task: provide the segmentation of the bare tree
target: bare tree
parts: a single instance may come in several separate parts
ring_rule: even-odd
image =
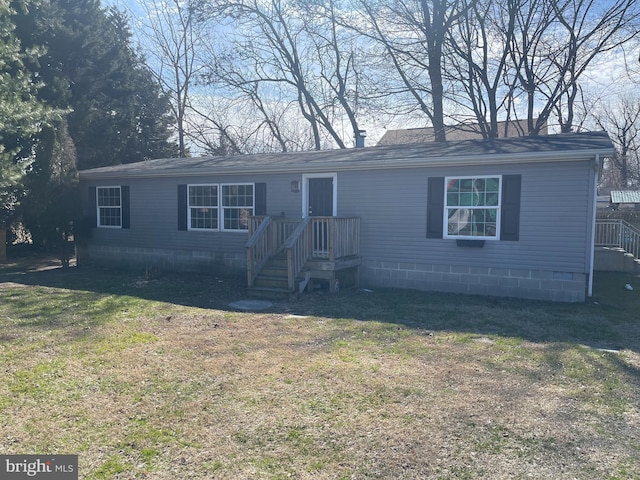
[[[528,134],[537,134],[549,123],[554,115],[562,133],[572,131],[576,122],[576,109],[580,104],[584,94],[582,80],[585,75],[603,55],[628,43],[638,35],[638,8],[636,0],[618,0],[604,4],[590,0],[461,0],[466,15],[450,30],[447,45],[452,68],[448,80],[454,89],[462,94],[453,97],[460,108],[469,108],[485,137],[497,137],[498,119],[526,118]],[[524,111],[518,108],[518,103],[525,103]]]
[[[229,119],[234,115],[224,115],[224,112],[233,111],[238,117],[243,119],[242,123],[243,127],[251,126],[249,130],[243,128],[245,138],[236,140],[237,145],[242,144],[246,146],[250,137],[258,136],[266,140],[260,151],[270,151],[275,149],[285,152],[292,149],[292,139],[285,136],[283,121],[289,118],[286,114],[296,102],[293,88],[283,93],[282,89],[274,88],[269,81],[255,77],[255,64],[245,65],[246,55],[237,51],[230,54],[220,55],[214,60],[214,68],[206,77],[206,83],[210,85],[217,83],[223,85],[224,91],[219,93],[226,100],[218,99],[218,105],[227,103],[228,107],[216,112],[210,108],[206,115],[202,110],[197,111],[203,118],[207,118],[219,126],[221,137],[227,135],[229,128],[233,128],[237,131],[240,125],[230,126],[223,130],[218,119],[225,118]],[[253,119],[236,113],[247,108],[253,111]],[[282,98],[284,93],[289,93],[289,97]],[[314,128],[314,132],[319,134],[319,130]]]
[[[200,96],[192,102],[193,117],[190,122],[192,132],[191,139],[197,148],[209,154],[228,154],[307,150],[313,148],[313,141],[308,132],[303,127],[305,120],[296,116],[297,108],[296,102],[274,101],[264,102],[259,94],[248,93],[246,97],[242,90],[231,96],[211,95]]]
[[[137,0],[144,12],[144,18],[139,18],[140,27],[139,31],[151,70],[157,78],[164,92],[171,99],[172,109],[176,122],[176,132],[178,137],[179,155],[184,158],[187,154],[186,139],[188,135],[187,120],[189,111],[190,93],[195,84],[202,67],[197,61],[199,52],[205,43],[202,30],[198,29],[195,7],[196,0]]]
[[[255,0],[220,0],[215,3],[206,3],[203,15],[211,17],[218,15],[231,20],[228,26],[230,47],[224,56],[219,56],[208,75],[208,81],[225,83],[231,95],[240,94],[254,106],[263,120],[262,126],[267,128],[285,151],[291,142],[282,135],[285,127],[277,123],[271,113],[275,110],[288,110],[293,101],[312,133],[314,149],[321,149],[329,143],[346,149],[345,133],[341,125],[345,116],[355,134],[358,129],[356,106],[358,76],[353,48],[344,50],[345,37],[334,21],[335,7],[332,2],[313,4],[297,0],[271,0],[266,2]],[[275,109],[270,105],[276,102],[284,102],[284,108]]]
[[[536,0],[523,2],[516,11],[518,32],[511,47],[512,57],[521,90],[527,95],[527,115],[530,133],[538,133],[560,104],[564,103],[559,120],[561,131],[568,132],[573,129],[574,108],[580,89],[580,80],[596,58],[619,47],[638,36],[638,23],[640,12],[637,0],[616,0],[612,2],[602,2],[594,0]]]
[[[397,93],[408,95],[428,118],[433,125],[436,141],[446,141],[444,104],[446,91],[443,75],[445,57],[445,44],[448,34],[466,13],[466,5],[459,0],[354,0],[354,13],[343,20],[344,25],[353,28],[361,35],[378,43],[382,48],[382,53],[393,67],[400,85],[392,89]]]
[[[330,92],[325,98],[325,106],[332,108],[338,107],[332,118],[339,118],[343,114],[347,116],[354,137],[359,136],[360,126],[357,118],[359,107],[361,82],[360,77],[364,72],[357,67],[361,56],[354,33],[340,25],[338,21],[339,12],[335,0],[328,0],[317,5],[309,10],[310,14],[307,24],[307,30],[315,47],[315,58],[318,62],[320,67],[319,77]]]
[[[640,185],[640,98],[636,96],[623,96],[616,102],[604,105],[593,114],[594,121],[600,128],[607,131],[617,151],[609,164],[609,180],[612,186],[624,188],[631,187],[636,187]]]
[[[286,151],[304,148],[348,147],[350,136],[359,133],[363,113],[403,117],[418,112],[432,124],[437,142],[446,140],[445,122],[473,120],[486,138],[499,136],[500,121],[526,119],[525,133],[536,135],[554,120],[564,133],[576,127],[576,110],[584,93],[583,81],[599,59],[639,40],[640,3],[636,0],[374,0],[185,0],[164,0],[159,5],[149,0],[141,0],[146,8],[148,43],[158,48],[149,54],[156,59],[157,73],[174,102],[182,153],[186,135],[207,151]],[[220,37],[220,45],[206,40],[201,26],[207,26]],[[197,104],[189,100],[196,79],[200,81]]]
[[[458,85],[464,94],[453,98],[458,104],[471,110],[474,121],[485,139],[499,137],[499,120],[501,115],[509,121],[518,113],[514,111],[513,94],[515,86],[508,73],[512,70],[510,48],[514,40],[516,29],[515,13],[516,0],[499,1],[489,0],[462,0],[466,14],[449,33],[448,45],[452,52],[451,63],[453,67],[449,73],[449,79],[452,84]],[[509,122],[505,122],[504,137],[508,134]]]

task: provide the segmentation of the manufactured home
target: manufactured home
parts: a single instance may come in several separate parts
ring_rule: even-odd
[[[311,284],[325,283],[332,289],[353,284],[366,288],[389,287],[579,302],[591,293],[597,178],[600,162],[615,151],[605,132],[386,146],[337,150],[157,160],[80,171],[85,211],[90,230],[79,249],[79,263],[88,262],[159,267],[168,270],[238,273],[246,276],[248,287],[299,291]]]

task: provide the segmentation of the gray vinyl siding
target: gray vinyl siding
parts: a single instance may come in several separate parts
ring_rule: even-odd
[[[516,268],[571,272],[586,272],[588,265],[585,237],[590,213],[588,206],[592,173],[591,162],[579,162],[399,170],[393,171],[340,172],[338,176],[338,216],[357,216],[361,218],[361,254],[364,259],[404,263],[416,263],[504,268]],[[453,239],[426,239],[427,178],[431,176],[503,175],[522,174],[520,229],[520,241],[486,241],[483,248],[458,247]]]
[[[300,152],[183,159],[164,159],[79,172],[85,196],[96,186],[127,186],[129,204],[127,228],[93,228],[90,239],[78,234],[78,261],[158,267],[162,269],[246,274],[246,232],[198,231],[185,230],[184,215],[178,215],[178,190],[189,184],[260,183],[266,185],[266,214],[301,219],[306,184],[298,193],[291,192],[291,182],[307,176],[337,175],[336,215],[360,218],[360,247],[359,272],[346,272],[363,286],[407,288],[564,301],[584,301],[590,269],[596,171],[594,159],[614,154],[613,146],[604,131],[587,133],[455,142],[313,152]],[[439,196],[445,177],[488,176],[510,175],[506,196],[510,207],[504,211],[509,229],[503,239],[485,241],[482,248],[461,247],[455,239],[437,238],[440,228],[431,222],[427,239],[427,209],[431,219],[441,216],[441,201],[428,205],[429,184]],[[87,212],[95,223],[96,212]],[[519,207],[519,223],[515,222]]]
[[[360,250],[363,261],[501,268],[583,273],[588,271],[589,228],[591,211],[589,204],[594,173],[591,160],[581,161],[463,167],[441,167],[337,172],[337,216],[361,218],[361,241]],[[91,186],[126,185],[130,186],[130,229],[94,229],[91,244],[139,249],[159,249],[198,255],[234,255],[239,259],[245,255],[246,232],[216,232],[178,231],[177,188],[178,184],[235,183],[267,182],[267,214],[275,216],[283,214],[291,218],[301,218],[302,192],[291,193],[291,180],[302,180],[302,172],[275,175],[239,175],[161,178],[131,178],[121,181],[108,180],[86,183]],[[429,177],[484,175],[501,175],[520,174],[522,179],[519,241],[486,241],[483,248],[458,247],[453,239],[426,239],[427,182]]]
[[[300,217],[302,199],[301,194],[291,192],[290,182],[294,179],[300,179],[301,175],[293,175],[285,178],[281,176],[244,176],[223,176],[137,179],[127,179],[121,182],[110,180],[99,182],[91,182],[90,186],[126,185],[130,186],[130,229],[94,228],[91,239],[91,244],[150,249],[163,249],[187,252],[209,252],[245,254],[244,245],[247,239],[247,232],[191,231],[178,231],[177,185],[181,184],[199,184],[248,183],[267,182],[267,209],[269,215],[279,215],[284,212],[287,217]]]

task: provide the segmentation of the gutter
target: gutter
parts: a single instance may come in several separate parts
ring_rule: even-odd
[[[593,204],[592,211],[591,239],[590,244],[590,262],[587,295],[590,299],[593,295],[593,281],[594,269],[595,247],[595,234],[597,210],[597,194],[598,176],[600,164],[600,154],[596,154],[594,169],[594,181],[592,203]]]

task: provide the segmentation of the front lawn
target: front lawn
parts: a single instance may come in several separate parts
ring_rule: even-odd
[[[141,272],[123,272],[84,267],[19,273],[0,270],[0,454],[79,454],[80,479],[340,478],[475,479],[551,478],[608,479],[640,478],[640,278],[618,274],[600,274],[596,279],[596,297],[585,304],[573,305],[391,290],[321,293],[276,303],[268,311],[253,313],[235,311],[227,304],[245,297],[240,279],[165,274],[146,280]],[[627,282],[638,287],[631,292],[623,288]]]

